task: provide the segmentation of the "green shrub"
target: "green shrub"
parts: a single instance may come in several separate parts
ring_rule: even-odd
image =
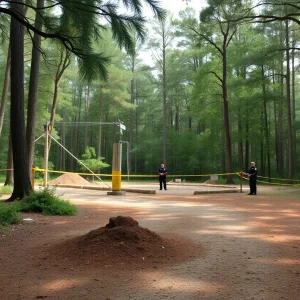
[[[28,196],[21,201],[18,209],[22,212],[32,212],[41,213],[47,215],[73,215],[77,214],[77,210],[76,206],[71,204],[67,201],[62,200],[57,196],[55,194],[55,190],[46,188],[38,191],[34,191]]]
[[[21,218],[21,217],[16,206],[11,204],[7,204],[0,201],[0,225],[4,226],[7,225],[17,223]]]

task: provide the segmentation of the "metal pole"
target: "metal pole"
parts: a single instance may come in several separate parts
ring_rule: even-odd
[[[118,143],[114,143],[113,146],[113,152],[112,171],[112,191],[121,191],[121,170],[122,150],[122,143],[120,142]]]
[[[47,181],[48,173],[48,153],[49,155],[48,148],[48,121],[45,126],[44,124],[45,135],[45,139],[44,154],[44,179],[43,183],[44,187],[46,187],[48,183]]]
[[[128,141],[127,143],[127,168],[128,182],[129,180],[129,171],[130,173],[129,166],[129,145],[130,145]]]

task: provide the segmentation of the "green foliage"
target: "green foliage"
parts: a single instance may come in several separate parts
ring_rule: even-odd
[[[84,154],[82,156],[83,160],[80,160],[80,162],[87,166],[90,169],[94,172],[100,169],[104,168],[109,167],[109,164],[105,163],[102,160],[105,158],[101,157],[96,158],[96,154],[95,149],[94,147],[87,147]],[[86,167],[81,164],[80,165],[80,169],[84,171],[86,170]]]
[[[19,211],[24,212],[32,212],[41,213],[47,215],[73,215],[77,214],[77,210],[76,206],[71,204],[67,201],[62,200],[57,196],[55,194],[55,190],[46,188],[39,191],[35,191],[25,198],[19,202],[19,205],[17,205]]]
[[[2,203],[4,202],[0,201],[0,226],[5,226],[11,224],[17,223],[20,219],[20,214],[18,213],[17,206],[10,204]]]
[[[13,190],[13,187],[11,186],[2,186],[0,189],[0,196],[4,195],[11,194]]]

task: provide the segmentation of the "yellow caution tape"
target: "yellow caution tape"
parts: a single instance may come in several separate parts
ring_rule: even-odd
[[[86,176],[92,176],[113,177],[117,176],[120,177],[125,177],[146,178],[156,178],[159,176],[157,175],[132,175],[124,174],[120,175],[110,174],[98,174],[78,172],[57,171],[53,170],[48,170],[36,167],[35,166],[32,170],[40,172],[56,173],[63,174],[74,174]],[[177,175],[171,175],[167,174],[168,178],[181,177],[206,177],[214,175],[219,176],[237,175],[240,178],[245,180],[249,180],[249,178],[245,177],[243,173],[240,170],[239,172],[231,173],[225,173],[203,174],[197,174],[189,175],[191,174],[185,175],[181,174]],[[256,181],[262,183],[263,183],[271,185],[292,186],[300,186],[300,184],[290,184],[278,183],[274,183],[258,180]],[[287,181],[291,179],[270,178],[261,176],[256,176],[259,178],[267,179],[272,180],[276,180]],[[13,171],[13,169],[0,169],[0,171]],[[299,180],[292,180],[294,181],[298,181],[299,183]]]

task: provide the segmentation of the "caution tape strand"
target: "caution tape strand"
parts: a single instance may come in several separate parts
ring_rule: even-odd
[[[91,176],[112,177],[119,176],[123,177],[148,178],[156,178],[159,176],[157,175],[148,175],[130,174],[132,175],[127,174],[115,175],[109,174],[93,173],[73,172],[53,170],[47,170],[42,168],[34,167],[33,170],[37,172],[43,172],[63,174],[75,174],[85,176]],[[236,172],[232,173],[225,173],[203,174],[182,174],[172,175],[168,174],[168,178],[176,178],[199,177],[222,176],[235,175],[244,180],[249,180],[249,178],[243,176],[241,172]],[[288,186],[300,186],[300,183],[294,184],[296,183],[279,183],[271,182],[267,181],[257,180],[258,183],[269,184],[269,185]],[[265,179],[274,180],[289,181],[290,179],[271,178],[262,176],[257,176],[258,178]],[[0,171],[13,171],[13,169],[0,169]],[[294,182],[296,181],[300,182],[300,180],[293,180]]]

